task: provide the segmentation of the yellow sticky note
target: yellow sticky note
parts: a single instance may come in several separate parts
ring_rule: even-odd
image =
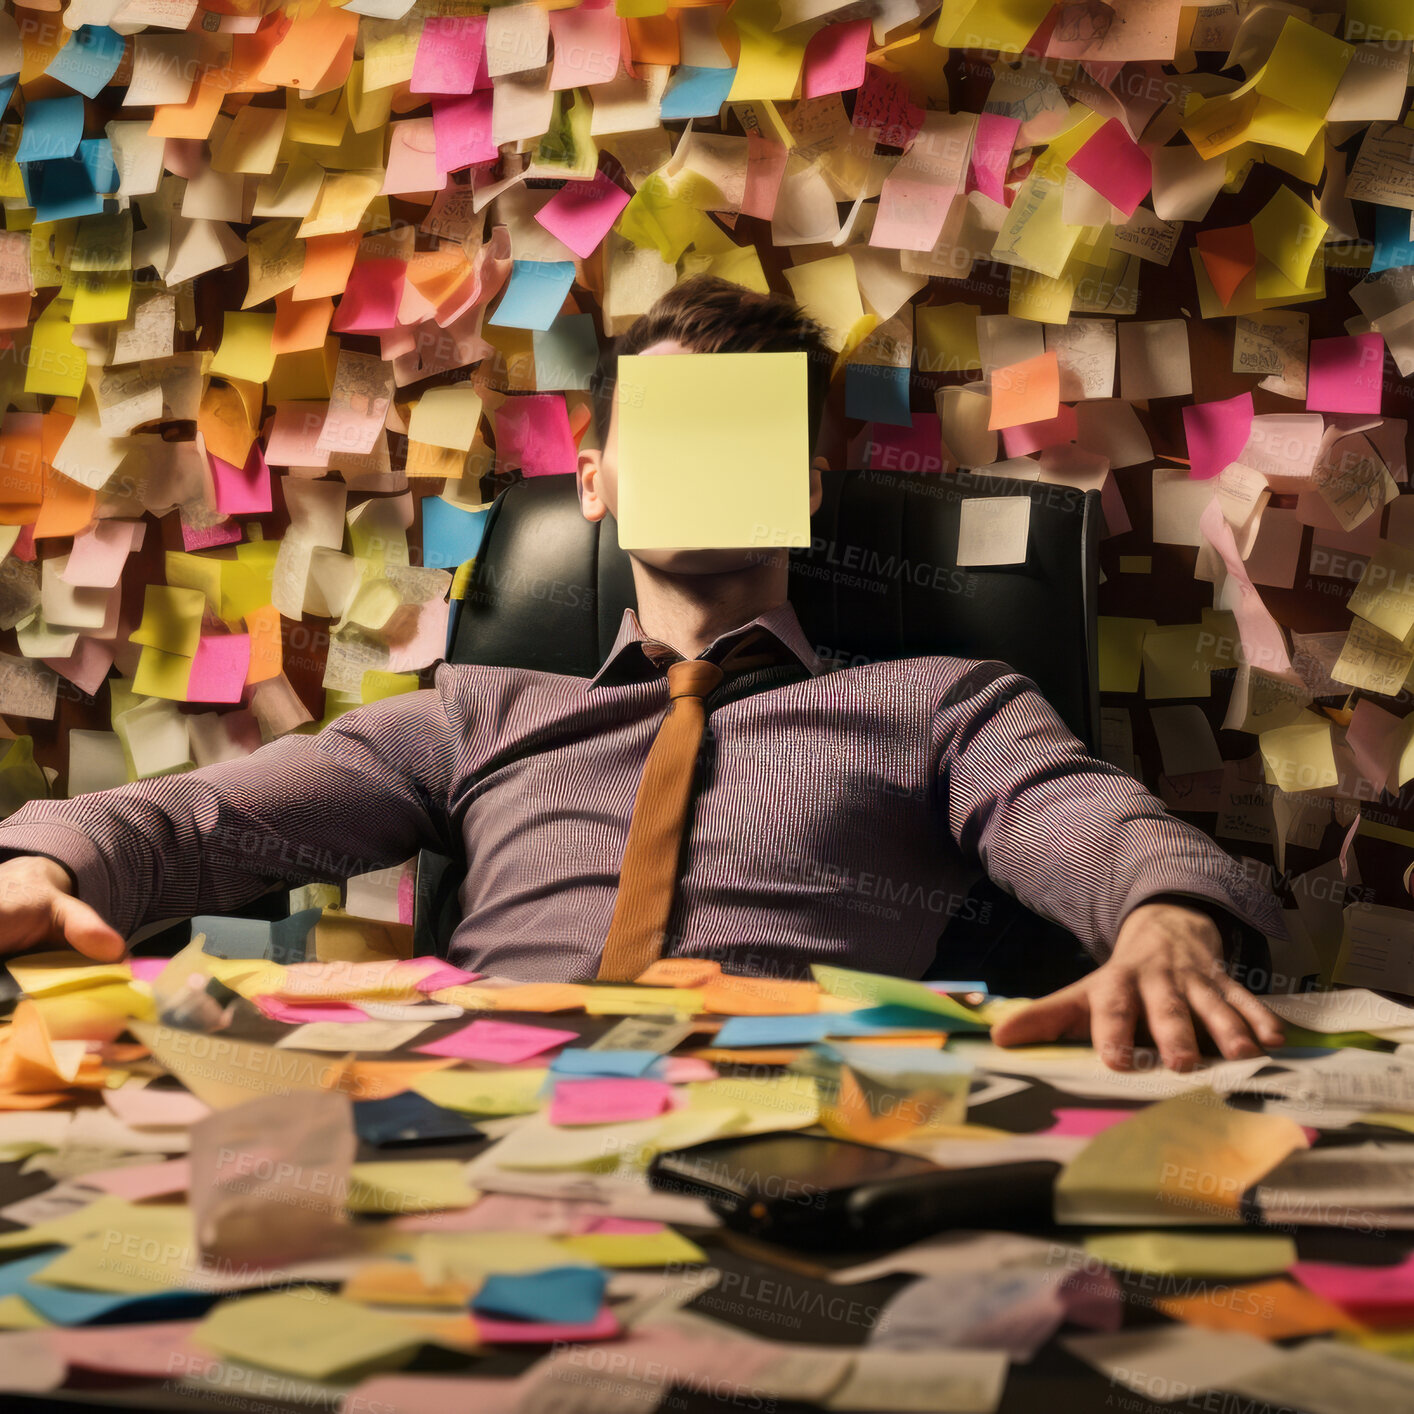
[[[1218,1235],[1149,1231],[1093,1235],[1085,1240],[1086,1253],[1109,1265],[1147,1273],[1180,1277],[1241,1279],[1285,1272],[1297,1259],[1296,1247],[1289,1237],[1262,1234]]]
[[[297,1288],[248,1296],[220,1303],[195,1330],[194,1340],[201,1346],[250,1365],[312,1379],[325,1379],[353,1369],[391,1368],[403,1363],[422,1341],[418,1332],[402,1322],[316,1288]]]
[[[740,44],[739,59],[727,101],[733,102],[747,100],[789,100],[794,96],[800,74],[810,27],[798,25],[777,31],[780,14],[780,0],[736,0],[726,18],[735,27]]]
[[[133,642],[189,657],[196,653],[200,638],[201,619],[206,605],[206,595],[195,589],[149,584],[145,590],[143,619],[131,636]]]
[[[1353,55],[1352,46],[1289,14],[1271,52],[1256,79],[1255,90],[1265,98],[1323,119],[1330,105],[1341,78]]]
[[[1347,605],[1350,610],[1402,642],[1407,642],[1414,629],[1414,552],[1390,541],[1380,541]]]
[[[1197,635],[1202,631],[1202,625],[1177,625],[1160,627],[1145,634],[1142,644],[1145,697],[1151,699],[1194,697],[1211,696],[1211,665],[1196,646]]]
[[[977,321],[982,307],[963,303],[954,303],[940,306],[920,306],[915,309],[915,362],[920,372],[950,372],[978,370],[982,367],[977,334]]]
[[[90,271],[74,275],[72,322],[76,324],[120,322],[128,318],[132,286],[131,271]]]
[[[949,48],[996,50],[1006,53],[1018,53],[1024,48],[1051,9],[1050,0],[945,0],[933,38],[937,44]]]
[[[131,981],[131,969],[127,962],[97,964],[72,951],[23,955],[10,960],[6,964],[12,978],[28,997],[42,997]]]
[[[1265,771],[1266,782],[1288,792],[1298,792],[1324,788],[1338,784],[1339,774],[1333,751],[1332,724],[1327,720],[1313,720],[1309,714],[1303,714],[1304,720],[1260,733],[1259,740]]]
[[[598,986],[585,989],[582,1004],[587,1015],[652,1015],[673,1012],[695,1014],[703,1010],[703,997],[700,990],[627,986]]]
[[[1304,288],[1310,273],[1312,263],[1329,229],[1328,225],[1312,208],[1284,184],[1251,222],[1258,252],[1272,262],[1293,285]]]
[[[0,1329],[12,1330],[45,1328],[52,1324],[31,1307],[19,1295],[8,1295],[0,1298]]]
[[[51,395],[58,397],[78,397],[84,388],[87,365],[87,354],[73,343],[73,330],[69,320],[71,303],[55,298],[32,327],[28,362],[26,366],[24,389],[26,393]]]
[[[1157,628],[1156,622],[1148,619],[1101,616],[1098,621],[1099,633],[1098,641],[1100,689],[1106,692],[1138,692],[1143,661],[1142,650],[1145,636]]]
[[[480,1072],[453,1070],[430,1072],[416,1077],[411,1088],[435,1104],[473,1114],[490,1115],[512,1115],[533,1113],[541,1107],[541,1093],[548,1075],[546,1068],[531,1068]]]
[[[561,1245],[574,1254],[603,1267],[620,1268],[646,1267],[685,1263],[704,1263],[707,1255],[696,1245],[669,1227],[657,1233],[627,1234],[589,1234],[561,1238]]]
[[[346,1205],[351,1212],[404,1214],[467,1207],[476,1201],[478,1193],[467,1184],[463,1176],[464,1164],[455,1160],[422,1160],[418,1161],[381,1161],[352,1164]]]
[[[825,328],[830,347],[837,351],[844,349],[848,334],[865,315],[853,260],[845,253],[789,267],[784,273],[796,300],[807,313]]]
[[[625,549],[806,547],[809,543],[809,432],[806,353],[799,352],[628,355],[620,359],[616,401],[619,541]]]
[[[420,687],[417,673],[397,673],[381,670],[366,670],[362,675],[360,691],[360,702],[367,704],[416,690]]]
[[[464,453],[471,451],[482,411],[482,399],[475,388],[469,385],[433,388],[424,393],[413,409],[410,419],[408,435],[411,440],[442,448],[454,449]]]
[[[686,1087],[689,1109],[696,1111],[736,1110],[739,1116],[731,1132],[744,1134],[781,1129],[806,1128],[819,1120],[819,1094],[813,1077],[786,1073],[778,1076],[757,1077],[743,1076],[723,1077],[712,1081],[690,1082]]]
[[[263,382],[271,375],[275,357],[272,343],[275,315],[251,312],[227,310],[224,315],[222,342],[212,362],[210,372],[214,375]]]
[[[149,645],[142,648],[134,680],[134,689],[141,695],[175,701],[188,701],[189,680],[194,659],[190,656],[168,652]]]

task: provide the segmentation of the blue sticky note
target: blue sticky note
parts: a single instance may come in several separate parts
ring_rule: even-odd
[[[18,73],[0,77],[0,114],[8,107],[17,83]]]
[[[912,419],[909,409],[910,369],[851,364],[846,367],[846,417],[906,427],[911,426]]]
[[[490,1274],[470,1302],[473,1313],[539,1323],[581,1325],[593,1321],[600,1311],[607,1284],[607,1275],[598,1268],[579,1265],[569,1265],[520,1274]]]
[[[666,120],[717,116],[733,83],[736,72],[735,68],[706,68],[680,66],[672,76],[661,103],[661,117]]]
[[[112,153],[111,140],[104,138],[83,139],[79,147],[79,155],[93,190],[101,195],[111,195],[116,192],[119,182],[119,174]]]
[[[718,1047],[792,1046],[813,1044],[824,1039],[830,1033],[831,1023],[841,1023],[845,1018],[822,1014],[803,1014],[776,1016],[731,1016],[722,1024],[712,1043]]]
[[[852,1028],[849,1032],[833,1029],[827,1035],[856,1035],[879,1034],[892,1030],[915,1030],[953,1033],[990,1030],[982,1021],[972,1022],[934,1012],[897,1005],[886,1005],[859,1010],[834,1019],[849,1021]]]
[[[354,1102],[352,1109],[355,1129],[359,1138],[366,1143],[379,1147],[471,1140],[481,1137],[481,1132],[466,1116],[438,1105],[413,1091],[408,1091],[384,1099]]]
[[[102,213],[104,197],[95,191],[88,169],[82,160],[68,158],[29,164],[21,168],[29,202],[36,212],[36,223],[61,220]]]
[[[563,315],[556,319],[548,330],[535,330],[532,337],[537,391],[590,390],[599,354],[599,345],[591,314]]]
[[[564,1049],[552,1062],[549,1068],[553,1074],[587,1076],[611,1078],[644,1076],[661,1058],[658,1053],[647,1051],[626,1051],[579,1049]]]
[[[83,98],[77,95],[68,95],[63,97],[30,101],[26,106],[19,145],[14,159],[19,162],[43,161],[74,156],[82,137],[84,115]]]
[[[1410,235],[1411,211],[1385,206],[1378,206],[1376,213],[1375,249],[1371,264],[1371,272],[1376,273],[1387,269],[1414,266],[1414,242]]]
[[[924,1074],[942,1078],[969,1074],[975,1069],[971,1061],[949,1052],[920,1047],[878,1047],[831,1043],[820,1047],[821,1051],[856,1068],[877,1074],[897,1073]]]
[[[470,513],[440,497],[428,497],[421,500],[423,547],[423,562],[426,567],[455,568],[477,556],[484,534],[490,509]]]
[[[550,329],[573,285],[575,265],[573,261],[546,261],[513,260],[511,274],[505,291],[494,315],[486,321],[489,325],[544,331]]]
[[[89,98],[95,98],[112,79],[123,57],[124,39],[106,26],[84,25],[73,32],[68,42],[47,66],[46,74]]]
[[[218,1294],[175,1289],[146,1294],[92,1292],[48,1285],[30,1279],[59,1257],[59,1249],[51,1247],[38,1254],[0,1266],[0,1295],[17,1295],[47,1320],[62,1326],[148,1322],[189,1318],[201,1314],[223,1297]]]

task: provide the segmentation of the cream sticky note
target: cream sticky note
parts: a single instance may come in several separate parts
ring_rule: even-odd
[[[807,355],[803,352],[629,355],[620,359],[616,409],[619,540],[625,549],[805,547],[809,542],[809,433],[807,399]]]

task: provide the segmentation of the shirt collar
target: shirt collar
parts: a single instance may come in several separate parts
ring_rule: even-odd
[[[616,638],[599,670],[589,682],[589,687],[622,684],[665,672],[668,665],[682,656],[671,646],[649,637],[643,629],[633,608],[626,608]],[[737,643],[753,631],[763,630],[780,650],[784,660],[793,660],[805,668],[813,678],[824,672],[824,665],[807,640],[792,606],[787,602],[720,636],[699,656],[704,659],[720,663]]]

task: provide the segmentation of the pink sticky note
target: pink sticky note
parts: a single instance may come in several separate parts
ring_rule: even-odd
[[[66,1366],[131,1377],[164,1378],[179,1369],[184,1377],[221,1365],[218,1357],[190,1341],[199,1320],[127,1324],[109,1326],[55,1327],[45,1333]]]
[[[1291,1275],[1309,1290],[1340,1306],[1366,1309],[1414,1304],[1414,1255],[1388,1266],[1351,1266],[1297,1261],[1290,1269]]]
[[[510,1065],[518,1064],[566,1042],[578,1039],[578,1032],[483,1019],[478,1019],[466,1027],[439,1040],[416,1048],[420,1053],[469,1060],[494,1062]]]
[[[591,256],[630,199],[629,195],[603,172],[599,170],[591,182],[567,182],[535,215],[534,219],[582,259]]]
[[[492,82],[488,73],[485,46],[486,16],[432,16],[423,19],[409,91],[414,94],[469,94],[475,89],[490,89]]]
[[[322,469],[328,466],[331,453],[329,449],[320,449],[317,444],[324,425],[328,408],[327,402],[296,401],[277,404],[266,434],[265,457],[268,465],[283,467],[295,466]]]
[[[1062,404],[1056,417],[1041,421],[1016,425],[1001,430],[1007,457],[1019,457],[1076,440],[1078,436],[1078,419],[1074,407]]]
[[[59,576],[65,583],[87,587],[111,587],[117,583],[129,554],[142,544],[145,527],[143,523],[119,520],[100,520],[73,539],[73,545],[64,569]]]
[[[258,441],[252,443],[244,466],[239,468],[208,452],[214,482],[216,509],[223,515],[268,513],[273,507],[269,470]]]
[[[190,1183],[190,1165],[187,1159],[174,1159],[167,1161],[86,1172],[82,1176],[84,1185],[98,1189],[131,1202],[137,1202],[187,1191]]]
[[[694,1056],[678,1056],[668,1055],[655,1062],[651,1070],[651,1077],[676,1085],[696,1081],[717,1079],[719,1072],[711,1063]]]
[[[1254,412],[1251,393],[1244,393],[1226,400],[1184,406],[1183,416],[1192,476],[1196,479],[1206,479],[1217,475],[1238,458],[1249,439]]]
[[[103,641],[89,636],[80,636],[73,653],[63,658],[43,658],[46,665],[89,695],[95,695],[106,678],[114,660],[113,648]]]
[[[653,1118],[664,1113],[671,1105],[672,1087],[662,1081],[632,1078],[609,1078],[605,1079],[561,1080],[556,1083],[549,1111],[549,1122],[560,1125],[579,1125],[623,1122]]]
[[[789,154],[783,144],[755,133],[747,133],[748,149],[747,175],[741,205],[741,214],[768,221],[772,219]]]
[[[511,396],[494,414],[498,465],[504,459],[507,470],[519,466],[525,476],[560,474],[574,474],[577,463],[576,448],[570,429],[565,397],[558,393]]]
[[[191,552],[242,541],[242,531],[239,523],[230,520],[203,527],[192,526],[184,517],[181,523],[181,531],[184,551]]]
[[[1382,334],[1369,334],[1312,339],[1309,348],[1307,407],[1309,411],[1380,414],[1381,406],[1385,344]]]
[[[612,1339],[620,1333],[620,1324],[608,1308],[603,1308],[592,1322],[577,1324],[540,1323],[490,1319],[478,1314],[474,1319],[475,1331],[481,1341],[488,1343],[515,1343],[548,1344],[563,1342]]]
[[[623,30],[612,0],[589,0],[571,7],[552,11],[549,16],[553,56],[550,86],[553,91],[611,82],[618,72]]]
[[[187,700],[200,703],[235,703],[241,700],[249,671],[251,651],[249,633],[218,635],[202,635],[189,676]]]
[[[375,333],[395,326],[406,273],[406,265],[403,260],[391,258],[376,258],[355,263],[330,325],[332,332]]]
[[[852,115],[853,126],[879,129],[877,141],[886,145],[906,148],[919,133],[926,113],[911,101],[905,80],[877,65],[867,65],[864,79],[856,94]]]
[[[940,417],[935,413],[913,413],[910,428],[872,422],[868,425],[863,453],[870,471],[891,471],[907,473],[941,473],[945,469],[943,460]]]
[[[252,999],[256,1006],[269,1019],[294,1025],[327,1022],[353,1023],[369,1020],[368,1014],[353,1004],[336,1002],[327,1004],[309,1003],[292,1003],[271,995],[259,995]]]
[[[1057,1108],[1055,1112],[1056,1121],[1049,1129],[1040,1132],[1052,1135],[1090,1138],[1099,1134],[1116,1124],[1132,1118],[1137,1111],[1107,1108]]]
[[[389,125],[389,147],[381,193],[391,195],[414,193],[436,193],[445,185],[437,164],[436,140],[434,120],[430,117],[395,121]]]
[[[1005,184],[1009,164],[1020,125],[1020,119],[983,112],[979,115],[973,148],[970,155],[966,191],[978,191],[996,202],[1004,203],[1006,199]]]
[[[436,99],[432,101],[436,168],[442,175],[480,163],[494,160],[500,153],[491,136],[492,90],[484,89],[473,94],[452,98]]]
[[[583,1217],[573,1227],[573,1235],[655,1235],[665,1230],[665,1223],[617,1217]]]
[[[456,967],[443,959],[424,957],[408,959],[405,965],[409,968],[417,968],[421,974],[415,984],[417,990],[424,994],[434,992],[443,988],[465,984],[476,980],[483,975]]]
[[[122,1086],[102,1092],[107,1108],[120,1120],[135,1127],[177,1127],[196,1122],[207,1117],[211,1112],[209,1107],[187,1091],[167,1088]]]
[[[807,99],[855,89],[864,81],[867,52],[870,40],[872,20],[862,19],[828,25],[817,31],[808,42],[804,53],[803,96]]]
[[[1130,218],[1152,186],[1152,164],[1148,153],[1135,143],[1118,119],[1110,119],[1081,147],[1068,164],[1070,171]]]
[[[129,964],[132,975],[135,980],[150,982],[164,970],[170,959],[159,957],[134,957],[129,960]]]

